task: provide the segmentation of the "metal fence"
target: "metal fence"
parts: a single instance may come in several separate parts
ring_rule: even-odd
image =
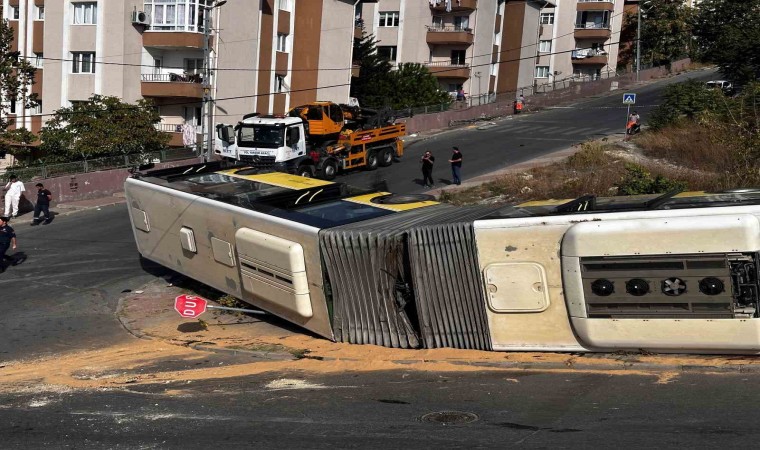
[[[165,162],[186,159],[197,156],[196,150],[192,148],[180,148],[176,149],[168,149],[148,154],[136,154],[112,156],[72,162],[40,165],[25,167],[8,167],[5,173],[0,175],[0,179],[7,179],[10,174],[14,174],[24,181],[28,181],[91,172],[106,170],[128,168],[149,163]]]

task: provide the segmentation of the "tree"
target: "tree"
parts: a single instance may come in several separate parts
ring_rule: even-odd
[[[440,85],[436,79],[425,66],[417,63],[400,63],[397,69],[389,74],[384,82],[376,87],[375,101],[370,104],[389,106],[396,109],[448,103],[452,100],[449,94],[441,90]]]
[[[170,138],[167,134],[158,130],[154,127],[162,119],[151,101],[143,99],[134,104],[123,102],[118,97],[94,95],[88,101],[76,103],[70,107],[65,107],[57,110],[41,131],[41,151],[51,160],[62,160],[89,159],[93,157],[130,154],[141,154],[158,151],[164,148]]]
[[[38,104],[38,99],[36,94],[31,93],[31,87],[34,82],[34,77],[36,70],[27,60],[21,59],[19,51],[12,51],[13,30],[6,20],[0,20],[0,95],[1,99],[0,106],[0,144],[6,151],[11,144],[21,142],[17,139],[28,140],[28,135],[23,128],[12,132],[6,130],[12,123],[8,116],[11,104],[15,104],[16,108],[32,108]]]
[[[387,80],[387,76],[391,72],[392,67],[388,60],[379,55],[377,51],[375,36],[362,31],[362,38],[355,42],[353,52],[353,63],[359,65],[359,76],[352,79],[351,88],[351,96],[355,97],[363,104],[376,105],[370,99],[376,98],[375,91],[377,85]]]
[[[739,2],[732,0],[703,0],[700,4],[695,20],[694,34],[698,43],[699,54],[704,60],[716,63],[726,77],[736,82],[744,83],[756,80],[760,75],[760,49],[757,45],[760,40],[760,0],[751,0]]]
[[[683,0],[659,0],[648,2],[638,2],[642,10],[641,37],[641,60],[654,64],[671,62],[689,53],[691,46],[692,27],[694,20],[694,10],[686,5]],[[638,13],[633,13],[626,16],[627,28],[631,30],[636,30],[638,26]],[[635,44],[631,51],[635,53]]]
[[[694,120],[705,114],[711,114],[716,113],[724,115],[727,107],[727,100],[722,92],[718,89],[711,89],[706,87],[705,83],[697,80],[690,80],[686,82],[671,85],[666,88],[663,102],[653,113],[651,118],[648,122],[655,130],[675,123],[682,119]]]
[[[444,103],[448,103],[452,100],[449,95],[441,90],[438,82],[425,66],[415,63],[400,63],[395,71],[386,57],[378,53],[374,35],[369,35],[363,32],[362,38],[355,43],[354,50],[354,62],[360,64],[359,76],[352,80],[351,95],[357,98],[362,105],[378,107],[389,106],[397,109]]]

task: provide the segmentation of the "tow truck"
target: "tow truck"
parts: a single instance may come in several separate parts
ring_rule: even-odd
[[[224,159],[255,167],[328,180],[333,180],[339,172],[362,168],[369,171],[388,166],[403,155],[403,143],[401,139],[406,133],[405,123],[393,123],[396,116],[379,114],[367,114],[368,110],[327,102],[317,102],[293,108],[287,116],[248,114],[235,126],[224,124],[217,125],[217,154]]]

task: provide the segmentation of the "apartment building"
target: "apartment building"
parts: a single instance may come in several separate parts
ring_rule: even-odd
[[[439,82],[442,88],[454,95],[461,87],[468,95],[477,97],[496,92],[513,92],[522,86],[530,86],[533,80],[539,12],[546,1],[517,0],[380,0],[375,3],[365,3],[357,11],[357,16],[363,24],[366,32],[375,35],[379,53],[386,56],[392,63],[420,63],[426,65]]]
[[[556,4],[548,4],[540,10],[538,41],[539,45],[535,70],[535,86],[552,85],[558,81],[570,79],[578,80],[591,80],[612,75],[616,72],[621,28],[624,17],[624,0],[556,0]]]
[[[14,30],[14,49],[38,68],[33,90],[41,99],[41,105],[33,110],[12,110],[17,125],[38,133],[46,118],[58,109],[89,98],[94,94],[117,96],[130,103],[145,97],[154,101],[162,118],[160,129],[171,135],[170,146],[191,144],[206,128],[204,101],[206,95],[214,99],[212,116],[216,122],[237,122],[246,112],[284,113],[294,106],[319,99],[346,103],[350,86],[355,0],[2,0],[3,14]],[[210,76],[206,76],[204,65],[207,48],[211,67]],[[209,36],[208,48],[206,43],[206,30]],[[206,12],[211,19],[206,25]]]

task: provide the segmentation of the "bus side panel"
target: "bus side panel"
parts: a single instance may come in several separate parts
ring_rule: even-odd
[[[522,227],[491,227],[488,220],[475,221],[475,232],[479,256],[479,264],[484,283],[487,312],[494,350],[525,350],[580,351],[586,350],[577,340],[571,327],[563,295],[562,274],[559,255],[561,239],[569,226],[565,225]]]
[[[133,179],[129,179],[125,185],[125,189],[137,245],[140,253],[146,258],[270,312],[325,337],[332,339],[333,335],[322,283],[323,278],[318,243],[317,229],[298,224],[222,203]],[[302,306],[298,312],[290,309],[286,305],[274,303],[245,290],[242,285],[240,259],[236,243],[236,231],[243,228],[254,230],[297,243],[302,247],[310,303],[310,317],[305,317]],[[194,237],[195,252],[187,250],[187,241],[190,234]],[[142,226],[142,217],[147,217],[148,227]]]

